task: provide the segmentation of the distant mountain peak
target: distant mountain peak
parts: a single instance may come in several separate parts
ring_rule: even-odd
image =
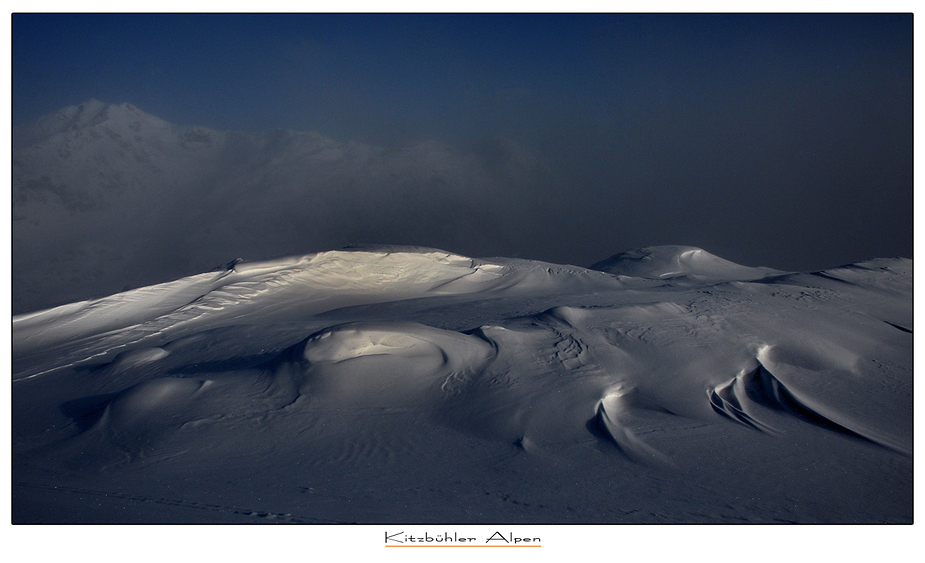
[[[14,131],[14,145],[25,146],[62,134],[70,134],[102,126],[117,128],[129,128],[136,131],[146,124],[161,127],[169,124],[161,119],[146,113],[129,103],[109,104],[96,99],[91,99],[82,103],[66,107],[40,118],[34,123],[18,128]]]
[[[665,279],[683,276],[721,280],[752,280],[783,273],[770,268],[745,266],[726,260],[697,247],[678,245],[649,246],[616,254],[605,260],[592,265],[591,269],[607,272],[612,274],[654,279]]]
[[[110,105],[95,99],[92,99],[80,104],[64,108],[39,120],[40,124],[51,132],[62,132],[90,127],[108,120]]]

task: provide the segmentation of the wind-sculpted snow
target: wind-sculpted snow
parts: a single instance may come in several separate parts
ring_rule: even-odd
[[[476,337],[412,323],[361,323],[338,326],[321,332],[306,340],[303,356],[307,362],[305,386],[312,395],[329,395],[342,404],[358,408],[373,406],[402,406],[413,408],[422,401],[432,402],[442,394],[449,382],[480,371],[492,358],[494,349],[486,342]]]
[[[904,445],[902,441],[883,436],[861,423],[851,420],[849,414],[820,403],[811,396],[805,396],[787,387],[759,362],[758,367],[751,371],[744,372],[729,382],[712,390],[710,394],[710,401],[716,411],[732,420],[764,432],[781,433],[771,422],[765,423],[760,420],[774,420],[774,412],[789,415],[807,423],[814,424],[827,429],[870,441],[885,447],[892,448],[911,456],[911,445]],[[761,350],[758,357],[765,355],[767,351]]]
[[[73,342],[102,335],[103,346],[83,348],[73,359],[79,361],[94,360],[124,346],[128,340],[134,345],[144,342],[164,340],[164,333],[180,334],[191,324],[263,321],[320,313],[346,306],[399,300],[428,295],[441,295],[485,291],[504,283],[510,285],[520,283],[517,275],[511,276],[508,268],[496,263],[477,263],[473,260],[438,251],[408,249],[395,253],[384,249],[372,251],[336,251],[256,263],[235,263],[229,270],[194,276],[163,284],[130,291],[105,298],[72,304],[14,317],[14,345],[22,358],[48,358],[49,350],[67,346]],[[113,342],[104,336],[112,331],[120,331]]]
[[[633,461],[643,464],[667,464],[671,461],[663,454],[650,446],[637,436],[633,428],[639,424],[633,418],[634,407],[622,388],[605,396],[598,405],[595,422],[615,444],[621,453]]]
[[[589,269],[514,259],[473,259],[442,251],[411,247],[363,247],[255,263],[234,261],[223,270],[13,318],[14,521],[249,521],[252,514],[285,515],[284,521],[321,522],[910,522],[912,517],[912,364],[911,261],[901,259],[879,260],[818,273],[787,274],[740,266],[684,246],[623,253],[646,258],[645,271],[620,268]],[[152,504],[178,506],[172,517],[146,511]],[[99,501],[92,511],[79,500],[89,493]],[[211,507],[193,518],[188,507]]]

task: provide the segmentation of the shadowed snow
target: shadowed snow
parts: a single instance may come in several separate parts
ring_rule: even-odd
[[[514,259],[475,259],[421,247],[363,247],[260,262],[231,262],[227,269],[13,318],[14,520],[94,521],[69,491],[91,491],[105,500],[107,515],[134,522],[162,521],[141,511],[145,503],[205,506],[235,521],[249,521],[237,506],[257,506],[253,512],[284,515],[290,521],[416,522],[839,522],[912,521],[912,378],[911,261],[879,260],[818,273],[790,274],[740,266],[690,247],[658,247],[623,253],[591,269]]]

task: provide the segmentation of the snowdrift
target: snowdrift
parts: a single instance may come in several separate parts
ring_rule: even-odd
[[[619,254],[589,269],[514,259],[473,259],[438,250],[413,247],[363,247],[255,263],[232,262],[223,270],[13,317],[13,521],[18,522],[311,522],[409,523],[912,522],[912,262],[888,258],[816,273],[788,273],[733,264],[700,249],[657,246]]]

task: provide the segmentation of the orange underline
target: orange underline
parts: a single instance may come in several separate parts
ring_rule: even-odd
[[[384,547],[407,547],[411,548],[424,547],[444,548],[453,547],[477,547],[500,548],[509,548],[534,547],[538,548],[543,546],[539,545],[387,545]]]

